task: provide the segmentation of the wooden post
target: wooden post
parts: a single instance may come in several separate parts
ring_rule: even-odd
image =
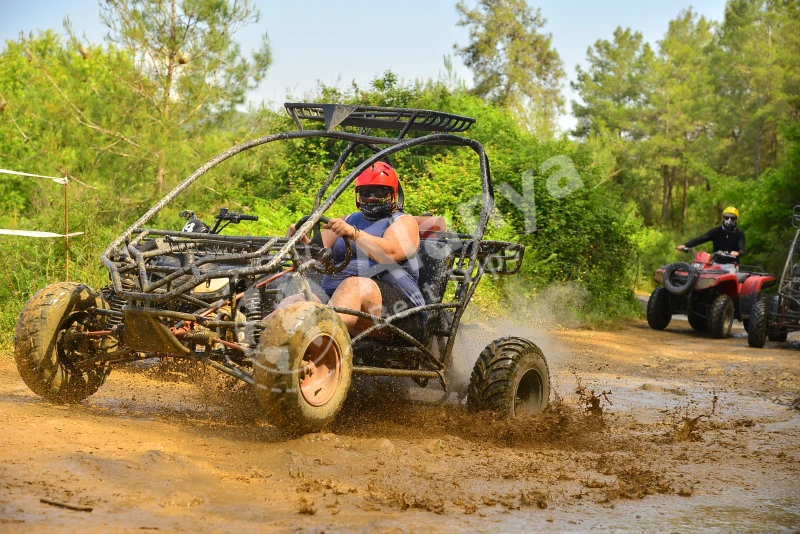
[[[65,281],[69,281],[69,229],[68,206],[68,179],[65,175],[64,189],[65,211]]]

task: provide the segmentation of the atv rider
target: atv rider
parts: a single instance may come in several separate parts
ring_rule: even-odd
[[[322,277],[322,288],[329,298],[328,305],[358,310],[377,316],[388,316],[426,303],[417,284],[419,269],[417,254],[420,242],[417,220],[403,211],[402,192],[395,168],[384,162],[376,162],[355,179],[355,201],[358,211],[341,218],[332,218],[324,227],[322,234],[323,246],[332,249],[334,262],[339,263],[345,258],[346,246],[342,237],[348,237],[354,245],[354,257],[342,272]],[[394,322],[400,328],[419,340],[423,337],[425,317],[420,313]],[[356,334],[374,325],[373,321],[346,314],[340,314],[350,333]],[[283,300],[280,306],[303,299],[300,294]],[[286,235],[294,235],[295,228],[293,224]],[[302,241],[309,242],[307,236]]]
[[[730,257],[721,257],[717,256],[715,264],[722,269],[733,273],[737,272],[739,260],[745,253],[745,235],[743,231],[737,228],[739,213],[735,207],[729,206],[723,210],[723,224],[710,230],[706,233],[683,244],[678,246],[676,250],[681,251],[711,241],[715,252],[723,252]]]

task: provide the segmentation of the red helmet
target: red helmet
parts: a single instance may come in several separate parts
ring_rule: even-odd
[[[358,188],[362,186],[383,186],[392,188],[392,201],[394,206],[397,207],[398,203],[399,180],[395,169],[390,165],[382,161],[378,161],[361,173],[355,180],[356,202],[357,207],[361,207],[358,198]]]

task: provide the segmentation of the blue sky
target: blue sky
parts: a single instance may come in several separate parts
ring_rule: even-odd
[[[273,63],[260,87],[250,95],[250,101],[275,105],[282,103],[288,94],[298,99],[315,89],[318,80],[329,85],[347,86],[353,80],[362,85],[388,69],[406,80],[435,77],[444,70],[443,56],[452,55],[457,74],[470,81],[470,73],[454,55],[453,44],[467,44],[467,31],[457,25],[456,0],[406,0],[393,2],[358,0],[321,1],[299,0],[289,1],[255,0],[261,12],[261,22],[246,28],[237,35],[245,51],[256,47],[265,31],[269,36],[273,52]],[[548,23],[545,30],[553,34],[553,42],[563,61],[568,78],[574,80],[576,64],[584,64],[587,50],[597,39],[609,39],[617,26],[629,27],[642,32],[646,40],[654,43],[662,37],[670,21],[683,9],[693,7],[695,11],[713,20],[722,20],[726,0],[559,0],[530,0],[530,5],[540,8]],[[0,0],[0,41],[16,38],[21,33],[51,28],[63,32],[62,22],[68,15],[75,30],[93,42],[101,42],[106,31],[99,17],[97,0]],[[560,122],[563,129],[568,129],[575,123],[568,110]],[[568,102],[576,97],[566,82],[563,91]]]

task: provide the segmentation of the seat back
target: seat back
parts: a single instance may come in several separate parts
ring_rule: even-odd
[[[433,238],[420,239],[420,246],[417,253],[419,265],[419,274],[418,285],[426,304],[441,303],[447,284],[454,257],[454,253],[451,247],[445,241]]]
[[[430,215],[414,216],[418,224],[419,228],[420,237],[423,238],[435,237],[438,233],[447,231],[446,222],[444,218]]]

